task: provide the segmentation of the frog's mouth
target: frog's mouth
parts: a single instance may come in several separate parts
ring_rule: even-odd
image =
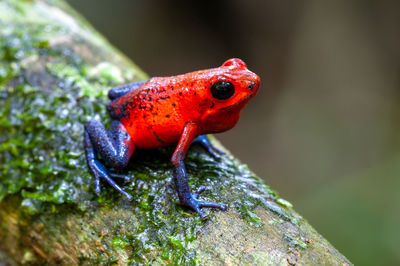
[[[247,103],[251,98],[255,96],[255,93],[252,93],[250,94],[243,99],[238,102],[235,103],[224,107],[219,109],[219,111],[223,111],[233,109],[236,107],[240,106]]]

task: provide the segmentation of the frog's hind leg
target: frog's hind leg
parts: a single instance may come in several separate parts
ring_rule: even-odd
[[[108,96],[110,100],[115,100],[128,93],[137,89],[141,86],[147,82],[148,81],[139,81],[141,82],[137,82],[131,83],[116,87],[112,89],[108,92]]]
[[[96,181],[96,193],[100,193],[100,179],[104,179],[113,187],[122,194],[129,200],[132,200],[132,196],[125,192],[111,177],[106,167],[101,163],[97,157],[98,153],[104,161],[106,165],[116,169],[123,169],[128,163],[130,158],[135,150],[135,144],[123,125],[117,120],[112,121],[110,131],[106,130],[103,124],[96,120],[91,120],[85,124],[85,135],[84,139],[86,159],[90,170]]]
[[[213,145],[212,144],[207,136],[208,135],[200,135],[193,140],[192,144],[198,143],[199,144],[204,148],[207,150],[207,151],[214,159],[219,160],[221,159],[221,155],[224,155],[225,153],[225,152],[217,148]]]

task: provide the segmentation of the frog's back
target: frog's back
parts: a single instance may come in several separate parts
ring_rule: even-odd
[[[113,102],[108,106],[108,110],[112,118],[120,121],[125,127],[138,148],[156,148],[169,145],[177,142],[186,123],[185,112],[181,112],[182,109],[187,109],[187,106],[182,107],[185,96],[181,91],[181,87],[173,86],[170,81],[174,79],[170,77],[168,78],[153,78],[138,89],[123,96]]]

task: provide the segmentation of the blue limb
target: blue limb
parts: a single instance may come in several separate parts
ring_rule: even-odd
[[[200,210],[204,207],[218,208],[222,210],[226,210],[228,205],[209,202],[202,201],[198,200],[199,194],[205,190],[204,186],[200,187],[197,191],[192,194],[190,190],[185,167],[183,161],[185,157],[187,151],[194,138],[197,131],[197,125],[190,123],[185,126],[183,133],[176,149],[171,159],[173,166],[173,174],[178,196],[182,205],[186,206],[197,212],[203,220],[207,219],[208,217],[205,213]]]
[[[108,92],[108,96],[110,100],[114,100],[128,93],[137,89],[141,86],[147,82],[148,81],[139,81],[141,82],[137,82],[131,83],[116,87],[112,89]]]
[[[107,131],[103,125],[98,120],[91,120],[85,124],[85,134],[84,141],[87,163],[92,174],[95,178],[96,186],[95,190],[97,194],[100,193],[100,179],[104,179],[115,189],[125,196],[129,200],[133,200],[132,196],[125,192],[110,176],[111,175],[103,164],[97,159],[97,154],[100,154],[101,158],[104,160],[106,165],[115,169],[123,169],[127,164],[135,149],[133,141],[123,125],[117,120],[112,121],[110,131]],[[120,175],[112,174],[114,176],[121,177]],[[127,181],[128,177],[122,177]]]
[[[209,154],[217,160],[219,160],[221,159],[221,155],[224,155],[225,153],[225,152],[219,149],[212,145],[212,144],[207,136],[208,135],[200,135],[193,140],[192,144],[198,143],[199,144],[208,151]]]

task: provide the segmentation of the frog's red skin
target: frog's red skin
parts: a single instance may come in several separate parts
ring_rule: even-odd
[[[219,204],[202,202],[197,200],[198,193],[191,194],[187,182],[183,160],[190,145],[194,140],[204,145],[215,156],[215,150],[203,134],[218,133],[231,129],[238,121],[242,109],[258,90],[260,82],[259,76],[248,70],[245,63],[239,59],[229,59],[221,67],[193,72],[181,75],[168,77],[155,77],[146,82],[116,88],[110,91],[109,97],[114,100],[107,108],[115,124],[108,134],[119,135],[109,142],[119,139],[119,143],[112,143],[107,145],[107,134],[101,124],[95,121],[90,121],[86,126],[85,144],[89,166],[96,177],[97,185],[99,177],[94,172],[107,170],[93,170],[93,162],[100,165],[94,156],[90,154],[90,149],[97,151],[115,168],[120,168],[126,165],[135,148],[148,149],[166,146],[179,143],[171,160],[174,166],[174,175],[181,202],[195,210],[205,219],[205,214],[200,211],[200,207],[217,207],[225,210],[225,206]],[[210,89],[213,84],[222,81],[231,82],[234,86],[234,95],[227,100],[220,100],[213,97]],[[123,155],[118,159],[113,160],[112,156],[115,147],[122,149]],[[118,190],[126,196],[125,192],[116,185]],[[112,180],[105,179],[115,187]],[[114,147],[109,146],[112,144],[117,145]]]
[[[233,59],[218,68],[198,71],[171,77],[156,77],[151,79],[136,90],[121,97],[113,102],[108,108],[112,117],[118,119],[125,127],[132,138],[137,148],[156,148],[173,144],[179,141],[185,125],[189,122],[195,123],[198,127],[198,135],[223,132],[230,129],[237,123],[242,109],[250,98],[254,96],[258,88],[259,80],[258,76],[248,70],[245,64],[237,59]],[[231,98],[224,101],[213,98],[210,91],[211,84],[221,80],[228,81],[235,85],[235,95]],[[250,91],[248,87],[253,84],[257,84]]]

